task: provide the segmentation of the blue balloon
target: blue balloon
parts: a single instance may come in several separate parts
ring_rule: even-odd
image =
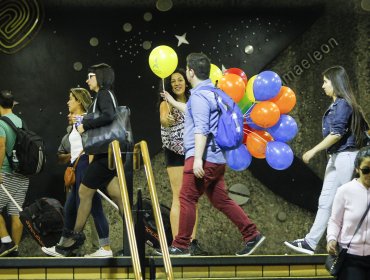
[[[282,82],[279,76],[279,75],[272,71],[262,71],[264,72],[259,73],[256,78],[253,84],[253,88],[254,96],[257,101],[265,101],[270,99],[276,96],[279,92],[281,88],[282,84]]]
[[[266,160],[269,165],[274,169],[278,170],[282,170],[286,169],[292,164],[294,157],[293,152],[289,146],[285,143],[277,141],[272,141],[267,143],[266,152]]]
[[[226,161],[228,166],[232,169],[236,171],[242,171],[248,168],[252,160],[252,156],[251,155],[244,144],[243,144],[238,147],[238,148],[231,150],[226,151]]]
[[[276,141],[287,142],[293,139],[296,135],[298,131],[298,127],[296,122],[295,122],[294,118],[288,115],[282,114],[280,117],[279,121],[273,126],[267,129],[267,130],[274,139]]]

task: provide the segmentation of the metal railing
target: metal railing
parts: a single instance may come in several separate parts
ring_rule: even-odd
[[[167,241],[165,232],[157,194],[156,190],[154,177],[149,154],[148,147],[146,141],[141,141],[134,145],[134,158],[133,163],[135,171],[139,168],[140,164],[140,157],[139,153],[141,152],[142,157],[149,188],[151,200],[153,207],[153,211],[157,228],[163,259],[166,275],[166,279],[172,280],[174,279],[171,261],[169,255]]]
[[[129,197],[123,165],[121,157],[121,153],[119,143],[117,140],[114,140],[109,147],[108,154],[108,162],[111,167],[112,165],[112,152],[113,150],[114,161],[117,172],[119,183],[123,208],[124,216],[127,232],[129,243],[132,261],[134,274],[136,280],[142,280],[143,278],[140,263],[135,234],[130,202]]]

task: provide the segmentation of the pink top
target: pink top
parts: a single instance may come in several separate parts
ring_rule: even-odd
[[[328,223],[327,234],[327,241],[333,240],[337,240],[341,246],[346,246],[350,241],[361,218],[370,202],[370,190],[363,186],[357,179],[353,179],[353,180],[343,185],[338,189],[334,199],[331,216]],[[353,255],[366,256],[370,256],[370,209],[360,228],[352,240],[348,253]]]

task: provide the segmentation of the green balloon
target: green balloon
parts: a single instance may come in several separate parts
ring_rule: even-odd
[[[241,110],[243,114],[245,114],[249,108],[253,105],[253,102],[248,99],[247,94],[245,94],[242,99],[242,100],[237,103],[237,104]]]

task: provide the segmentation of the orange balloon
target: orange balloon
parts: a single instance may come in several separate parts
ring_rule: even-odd
[[[282,86],[277,96],[276,96],[268,101],[270,101],[274,102],[278,107],[280,111],[280,114],[285,114],[291,111],[294,107],[296,103],[296,96],[293,90],[292,91],[289,87],[283,86]]]
[[[235,103],[238,103],[243,98],[245,91],[245,84],[242,78],[238,75],[229,73],[230,74],[225,74],[219,81],[217,86],[221,89],[233,99]]]
[[[247,147],[248,150],[253,157],[257,158],[262,159],[266,157],[265,155],[267,143],[274,140],[272,136],[266,131],[265,131],[256,130],[248,134],[246,143]]]
[[[270,127],[276,124],[278,121],[280,117],[280,111],[278,106],[274,103],[270,101],[263,101],[261,102],[256,104],[253,108],[250,114],[250,117],[255,124],[261,127],[266,128]]]

